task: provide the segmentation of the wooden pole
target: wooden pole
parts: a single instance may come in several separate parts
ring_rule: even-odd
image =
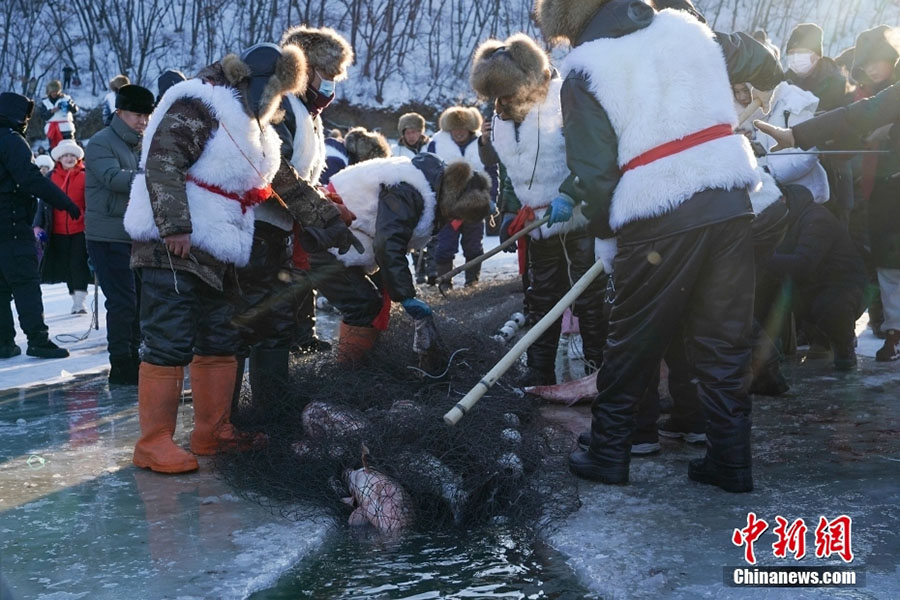
[[[451,280],[454,276],[478,265],[514,244],[522,237],[548,222],[549,217],[545,217],[537,221],[534,221],[501,244],[468,262],[444,274],[437,278],[438,284]]]
[[[443,417],[445,422],[449,425],[455,425],[514,364],[519,358],[564,312],[604,270],[602,261],[597,261],[572,287],[554,307],[518,341],[510,351],[501,359],[467,395],[448,412]]]

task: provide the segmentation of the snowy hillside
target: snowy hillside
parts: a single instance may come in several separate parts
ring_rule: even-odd
[[[74,95],[85,107],[99,103],[109,78],[121,72],[155,91],[157,75],[167,68],[179,68],[189,75],[224,55],[262,41],[277,41],[286,27],[301,23],[332,26],[350,39],[358,55],[349,80],[337,87],[339,97],[364,107],[397,107],[411,101],[438,107],[452,101],[474,99],[467,82],[468,62],[475,47],[490,36],[504,37],[516,31],[535,32],[530,17],[532,0],[268,0],[74,0],[64,5],[48,0],[6,0],[0,10],[0,87],[40,96],[48,79],[60,78],[63,66],[75,65],[82,84]],[[833,54],[853,44],[858,32],[881,23],[900,23],[899,0],[695,0],[713,26],[723,31],[767,29],[773,40],[782,46],[794,24],[810,20],[822,24],[826,32],[826,51]]]

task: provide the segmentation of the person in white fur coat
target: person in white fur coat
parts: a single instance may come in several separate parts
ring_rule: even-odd
[[[570,454],[569,467],[577,476],[609,484],[628,483],[635,409],[672,339],[683,334],[707,424],[707,456],[689,463],[688,478],[733,492],[746,492],[753,489],[749,384],[753,302],[753,252],[750,228],[752,213],[748,190],[759,183],[749,141],[733,132],[737,122],[725,56],[712,31],[689,13],[669,9],[658,12],[641,0],[538,0],[535,13],[547,41],[566,40],[573,46],[564,63],[561,99],[569,174],[551,203],[551,223],[571,219],[576,205],[585,205],[592,223],[607,224],[606,238],[615,232],[618,243],[613,275],[615,294],[603,363],[598,373],[589,449]]]
[[[138,392],[141,435],[135,447],[133,461],[137,466],[165,473],[181,473],[199,468],[194,455],[210,455],[227,448],[244,448],[258,440],[236,430],[229,421],[237,368],[235,353],[241,340],[231,322],[234,296],[239,293],[233,270],[249,263],[253,241],[255,208],[276,194],[308,231],[318,227],[324,244],[349,247],[354,240],[333,205],[319,196],[305,197],[296,187],[297,175],[281,158],[278,136],[270,124],[284,95],[302,89],[306,82],[304,54],[295,47],[280,48],[272,44],[260,44],[245,51],[241,57],[231,54],[205,69],[195,78],[176,85],[167,91],[145,131],[139,174],[135,175],[124,219],[125,228],[133,240],[131,263],[141,281],[140,314],[142,337]],[[173,443],[184,370],[190,364],[195,419],[189,453]],[[328,226],[336,218],[344,234]],[[308,206],[318,199],[320,204],[312,209]]]
[[[418,320],[430,316],[431,308],[417,296],[409,266],[407,252],[424,247],[436,229],[452,219],[480,220],[486,217],[490,210],[489,181],[462,161],[446,165],[434,154],[422,153],[411,159],[400,157],[367,160],[342,170],[331,179],[329,189],[355,217],[350,227],[363,246],[343,254],[323,251],[327,249],[314,235],[302,234],[299,239],[310,255],[310,276],[314,286],[343,314],[339,333],[337,361],[350,366],[365,357],[374,345],[379,332],[387,328],[391,302],[399,302],[411,317]]]
[[[505,213],[500,229],[501,241],[543,216],[569,172],[566,163],[559,91],[563,81],[553,75],[548,55],[526,34],[516,34],[505,40],[488,40],[475,51],[470,83],[482,99],[495,99],[495,113],[490,130],[490,140],[483,149],[492,148],[503,165],[521,206],[518,211]],[[578,207],[570,220],[552,226],[544,225],[520,242],[520,270],[530,269],[528,300],[531,313],[538,319],[545,315],[595,262],[595,237],[587,231],[587,221]],[[576,301],[574,311],[579,320],[586,362],[598,369],[602,361],[608,323],[603,311],[608,274],[597,278]],[[522,384],[528,386],[555,384],[555,362],[561,325],[560,319],[526,350],[528,371]],[[609,250],[602,258],[609,273],[615,253],[615,241],[609,240],[601,245]]]

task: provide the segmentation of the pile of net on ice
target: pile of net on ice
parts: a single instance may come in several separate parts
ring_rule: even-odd
[[[216,468],[239,492],[294,519],[329,518],[352,524],[370,524],[383,531],[467,527],[488,523],[503,522],[539,529],[554,524],[578,507],[577,487],[565,464],[572,447],[572,434],[544,419],[539,410],[539,400],[522,394],[512,386],[518,374],[515,369],[496,385],[458,426],[446,425],[441,417],[502,357],[509,347],[490,336],[521,307],[520,284],[513,281],[452,293],[449,298],[429,297],[445,351],[444,364],[425,374],[413,349],[414,323],[397,310],[368,360],[351,370],[337,365],[330,352],[292,360],[289,381],[269,381],[265,395],[252,403],[246,388],[233,420],[245,428],[265,431],[269,442],[260,450],[220,454]]]

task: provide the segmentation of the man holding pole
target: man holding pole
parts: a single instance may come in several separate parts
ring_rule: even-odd
[[[570,467],[577,476],[611,484],[627,483],[635,408],[673,337],[682,332],[707,423],[707,456],[690,462],[689,478],[737,493],[752,490],[749,383],[754,277],[750,224],[752,213],[747,189],[758,184],[752,152],[746,139],[733,133],[736,118],[725,60],[712,31],[687,13],[667,9],[657,13],[641,0],[537,0],[535,13],[547,40],[568,40],[574,48],[565,61],[561,100],[569,174],[552,205],[581,206],[594,227],[610,226],[605,237],[618,236],[618,252],[614,264],[615,301],[611,312],[608,339],[598,377],[589,450],[570,455]]]
[[[563,81],[552,75],[549,59],[533,40],[524,34],[517,34],[504,41],[490,40],[481,45],[475,53],[471,76],[472,86],[483,99],[495,98],[495,115],[491,128],[492,146],[503,164],[521,205],[518,212],[505,213],[500,233],[502,239],[521,230],[546,212],[550,213],[550,221],[519,241],[520,269],[524,269],[526,257],[532,274],[528,294],[531,314],[542,318],[595,262],[595,238],[586,231],[587,221],[578,205],[572,209],[563,201],[563,212],[551,206],[556,190],[569,173],[566,164],[559,91]],[[608,277],[601,276],[594,280],[575,303],[575,313],[579,318],[586,362],[596,368],[601,365],[607,326],[603,310],[603,299]],[[528,372],[524,386],[555,384],[555,361],[562,320],[557,320],[527,351]],[[605,243],[607,271],[615,252],[614,239]]]

